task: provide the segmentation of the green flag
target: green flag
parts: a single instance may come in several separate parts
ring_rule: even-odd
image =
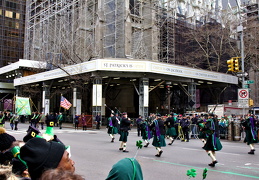
[[[29,98],[17,97],[16,98],[15,106],[17,115],[31,115],[31,110]]]

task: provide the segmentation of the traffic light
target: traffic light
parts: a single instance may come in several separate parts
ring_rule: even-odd
[[[233,57],[229,60],[227,60],[228,67],[228,71],[237,72],[239,72],[239,58],[241,57]]]
[[[233,59],[234,68],[234,72],[239,72],[239,57],[235,57],[231,58]]]
[[[228,67],[228,71],[230,71],[234,72],[234,59],[232,58],[229,60],[227,60]]]
[[[249,98],[249,106],[253,106],[254,104],[253,99]]]

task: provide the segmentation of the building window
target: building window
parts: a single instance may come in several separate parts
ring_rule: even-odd
[[[20,14],[18,13],[16,13],[16,19],[20,19]]]
[[[13,17],[13,12],[11,11],[7,11],[6,9],[5,14],[5,16],[11,18]]]

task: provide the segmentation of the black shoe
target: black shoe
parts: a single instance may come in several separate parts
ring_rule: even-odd
[[[168,143],[168,145],[172,145],[172,143]]]
[[[130,151],[124,150],[122,151],[128,153]]]
[[[160,151],[159,152],[159,153],[154,156],[159,157],[160,157],[163,152],[162,150]]]
[[[208,164],[209,166],[214,167],[216,166],[214,165],[218,163],[218,161],[213,161],[212,163]]]
[[[119,150],[123,150],[123,148],[119,148]]]
[[[149,143],[146,143],[148,144],[144,145],[144,147],[148,147]]]
[[[114,139],[116,138],[112,138],[111,142],[114,142]]]
[[[254,154],[254,151],[256,150],[251,150],[251,151],[247,153],[249,154]]]

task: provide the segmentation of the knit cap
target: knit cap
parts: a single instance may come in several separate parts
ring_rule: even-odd
[[[17,140],[11,135],[7,134],[4,128],[0,127],[0,151],[2,151],[10,148],[13,142]]]
[[[58,165],[62,158],[65,151],[65,147],[63,144],[56,142],[52,141],[48,142],[43,138],[40,138],[36,137],[27,141],[25,145],[21,147],[20,151],[20,155],[21,159],[25,161],[27,163],[28,169],[30,175],[32,180],[37,179],[41,176],[42,173],[48,169],[53,169],[57,168]]]

